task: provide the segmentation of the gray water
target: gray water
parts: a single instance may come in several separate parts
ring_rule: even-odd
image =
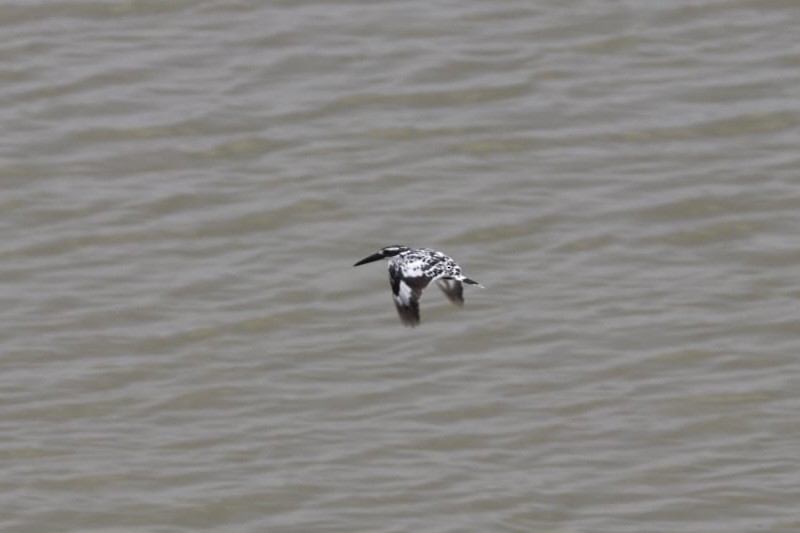
[[[0,529],[4,532],[631,532],[792,532],[800,530],[800,149],[800,4],[793,0],[504,2],[458,1],[48,1],[0,4]],[[486,290],[467,286],[465,307],[453,307],[433,288],[424,293],[420,328],[404,329],[391,303],[385,264],[351,265],[392,242],[449,252]]]

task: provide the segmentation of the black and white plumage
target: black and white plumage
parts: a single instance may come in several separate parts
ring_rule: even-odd
[[[438,251],[426,248],[414,249],[399,245],[383,247],[380,251],[357,262],[354,266],[358,266],[385,258],[389,259],[388,267],[393,299],[400,317],[405,326],[415,327],[420,322],[419,301],[423,289],[427,287],[431,281],[436,281],[439,287],[451,302],[457,305],[463,305],[463,283],[481,286],[479,283],[464,276],[458,264],[450,257]]]

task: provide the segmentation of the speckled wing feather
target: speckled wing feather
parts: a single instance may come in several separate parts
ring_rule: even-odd
[[[389,269],[390,279],[394,302],[401,320],[405,325],[413,327],[420,323],[419,302],[422,290],[429,284],[430,279],[424,276],[414,277],[404,277],[399,267],[391,265]]]

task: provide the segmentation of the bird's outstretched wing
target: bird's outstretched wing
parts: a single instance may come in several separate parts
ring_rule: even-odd
[[[460,281],[453,279],[437,279],[437,284],[445,295],[452,303],[460,306],[464,304],[463,291],[463,285]]]
[[[424,276],[416,277],[403,277],[399,269],[390,268],[389,273],[394,302],[401,320],[404,325],[411,327],[418,325],[420,321],[419,302],[422,290],[429,284],[430,279]]]

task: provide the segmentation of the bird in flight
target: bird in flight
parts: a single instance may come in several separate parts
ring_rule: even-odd
[[[426,248],[414,249],[400,245],[392,245],[383,248],[377,252],[357,262],[354,266],[358,266],[385,258],[389,259],[388,268],[393,299],[400,318],[404,325],[414,327],[420,323],[419,301],[423,289],[427,287],[431,281],[436,281],[439,287],[450,301],[458,306],[464,303],[462,283],[484,287],[477,282],[464,276],[458,264],[450,257],[438,251]]]

